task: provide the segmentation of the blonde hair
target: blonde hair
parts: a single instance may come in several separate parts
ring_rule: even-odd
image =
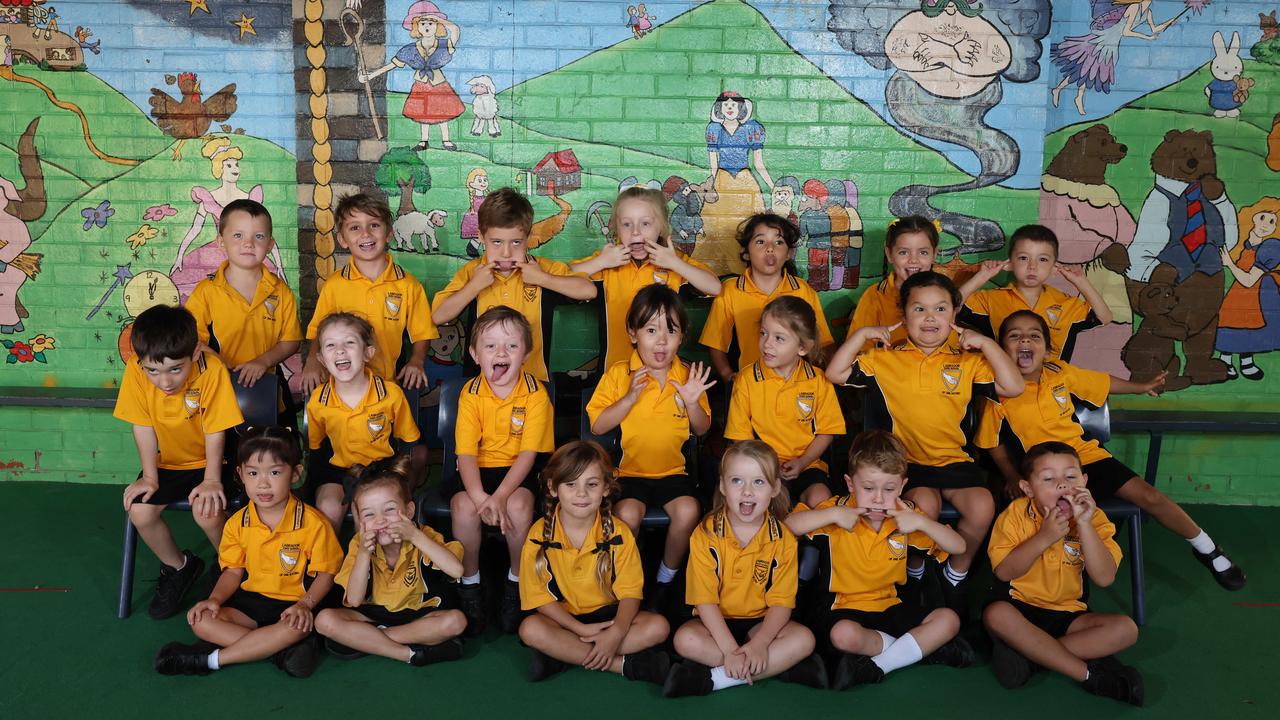
[[[533,541],[540,546],[536,556],[534,568],[535,575],[542,580],[550,580],[547,556],[549,548],[562,549],[553,542],[559,502],[551,493],[564,484],[576,480],[595,466],[600,469],[605,486],[603,499],[598,511],[601,525],[601,541],[596,548],[596,580],[603,595],[611,602],[616,599],[612,586],[615,573],[613,553],[610,549],[615,519],[612,514],[612,497],[619,487],[612,459],[599,444],[589,441],[572,441],[556,450],[539,476],[546,495],[544,523],[541,541]]]
[[[476,167],[467,174],[465,184],[469,197],[472,195],[473,190],[471,185],[475,179],[481,176],[487,177],[488,173],[484,168]]]
[[[215,137],[204,144],[201,153],[204,157],[210,159],[212,176],[221,181],[223,172],[223,161],[230,159],[239,160],[243,158],[243,151],[232,143],[227,137]]]
[[[796,296],[782,296],[767,304],[761,313],[761,324],[766,316],[774,319],[796,335],[806,354],[803,359],[816,366],[823,366],[819,344],[816,313],[808,303]]]
[[[849,450],[847,461],[847,471],[850,476],[855,475],[859,467],[867,467],[894,475],[905,476],[908,466],[905,447],[901,440],[886,430],[868,430],[859,434],[853,441]]]
[[[634,186],[621,191],[614,201],[613,210],[609,222],[610,236],[618,240],[618,227],[619,211],[623,202],[629,200],[640,200],[650,204],[658,217],[659,229],[659,239],[669,243],[670,231],[667,202],[662,191],[639,186]]]
[[[743,457],[756,462],[771,488],[771,492],[778,490],[777,494],[770,501],[768,512],[781,521],[789,512],[791,501],[787,488],[781,483],[779,458],[775,451],[767,444],[759,440],[746,440],[735,444],[725,451],[720,464],[720,482],[716,482],[711,511],[707,517],[712,517],[724,511],[726,503],[722,488],[725,470],[732,458]]]
[[[418,21],[424,18],[430,18],[436,22],[436,26],[432,48],[438,47],[438,38],[448,37],[447,46],[450,53],[455,52],[455,42],[459,31],[457,25],[434,14],[426,13],[414,16],[411,21],[409,33],[410,37],[417,39],[422,37],[417,28]]]
[[[1254,204],[1241,208],[1238,212],[1238,241],[1230,251],[1232,259],[1238,262],[1245,248],[1245,242],[1249,237],[1254,224],[1253,220],[1256,215],[1263,212],[1268,212],[1276,215],[1280,221],[1280,198],[1264,196]],[[1270,237],[1278,237],[1275,233]],[[1278,223],[1278,230],[1280,230],[1280,223]]]

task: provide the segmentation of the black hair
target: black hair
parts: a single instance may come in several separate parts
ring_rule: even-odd
[[[625,321],[626,329],[632,333],[638,333],[650,320],[660,315],[665,315],[668,331],[679,331],[684,337],[689,334],[689,320],[687,312],[677,293],[667,285],[654,283],[647,286],[637,293],[628,310]]]
[[[1012,313],[1004,319],[1001,324],[997,335],[999,344],[1003,345],[1006,335],[1011,328],[1011,324],[1019,319],[1030,318],[1036,320],[1042,332],[1046,344],[1046,348],[1049,352],[1053,352],[1050,330],[1046,319],[1039,314],[1027,309],[1021,309]]]
[[[140,313],[131,326],[131,345],[139,361],[159,361],[188,358],[194,355],[198,342],[197,325],[194,316],[186,309],[178,306],[156,305]]]
[[[794,250],[799,244],[800,238],[798,228],[785,218],[772,213],[765,212],[752,215],[739,225],[737,233],[737,241],[741,248],[740,258],[749,268],[750,264],[748,246],[757,228],[762,225],[770,227],[778,231],[789,249]],[[788,256],[782,267],[791,275],[797,275],[797,269],[793,261]]]
[[[1055,233],[1048,227],[1036,224],[1029,224],[1016,229],[1009,240],[1008,246],[1009,257],[1012,257],[1019,242],[1024,240],[1049,244],[1053,249],[1055,260],[1059,250],[1059,242]]]
[[[292,428],[275,426],[249,427],[240,439],[237,455],[237,466],[243,465],[254,457],[260,454],[294,468],[302,462],[301,438],[298,432]]]
[[[1080,459],[1076,450],[1068,444],[1058,441],[1047,441],[1035,445],[1026,452],[1020,467],[1022,478],[1030,480],[1035,461],[1042,457],[1050,455],[1068,455],[1076,460],[1077,465],[1080,465]]]
[[[243,212],[254,218],[266,218],[267,234],[271,237],[273,230],[272,218],[266,207],[255,200],[244,198],[235,200],[227,204],[223,209],[217,224],[219,235],[223,232],[230,215],[235,212]]]
[[[899,308],[905,311],[911,293],[916,289],[930,287],[939,287],[948,293],[954,309],[959,309],[963,303],[963,299],[958,289],[952,280],[943,274],[932,271],[923,271],[910,276],[900,287],[899,298]]]
[[[940,240],[939,231],[932,221],[920,215],[911,215],[895,220],[889,224],[886,235],[885,245],[886,249],[893,249],[899,236],[910,233],[923,233],[928,237],[933,248],[937,250]]]

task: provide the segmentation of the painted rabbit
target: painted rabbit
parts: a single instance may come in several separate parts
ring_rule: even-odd
[[[1210,106],[1214,111],[1214,116],[1220,118],[1240,116],[1240,107],[1247,98],[1247,91],[1240,93],[1239,82],[1242,78],[1243,62],[1239,55],[1240,39],[1238,31],[1232,33],[1230,45],[1225,44],[1223,35],[1215,30],[1212,39],[1215,55],[1211,64],[1211,71],[1214,79],[1206,86],[1205,91]]]

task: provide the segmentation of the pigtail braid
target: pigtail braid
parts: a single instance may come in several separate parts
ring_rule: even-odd
[[[548,569],[548,560],[547,555],[548,549],[553,543],[555,525],[558,502],[554,497],[547,497],[542,541],[538,543],[539,547],[536,556],[534,567],[534,572],[540,581],[550,579],[550,573]]]
[[[606,494],[603,499],[599,510],[601,523],[602,541],[600,547],[604,550],[597,553],[596,578],[600,589],[605,598],[612,602],[617,599],[612,586],[615,573],[613,553],[611,548],[616,542],[612,542],[615,530],[614,525],[615,519],[612,513],[612,498],[610,494]]]

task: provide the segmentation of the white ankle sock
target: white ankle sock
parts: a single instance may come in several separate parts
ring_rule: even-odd
[[[478,572],[472,575],[465,575],[460,578],[461,584],[466,585],[475,585],[480,583],[480,573]]]
[[[923,656],[920,648],[912,635],[908,633],[901,637],[878,655],[873,657],[872,661],[886,674],[898,669],[911,665],[921,660]]]
[[[1200,534],[1194,538],[1191,538],[1187,540],[1197,552],[1204,554],[1212,553],[1216,546],[1214,542],[1206,532],[1201,530]],[[1215,571],[1220,572],[1227,570],[1231,567],[1231,561],[1224,555],[1214,559],[1212,565]]]
[[[507,578],[510,582],[518,583],[519,580],[519,576],[508,569]],[[477,582],[479,576],[477,573]]]
[[[958,586],[967,577],[968,571],[958,571],[953,568],[949,561],[944,564],[944,577],[954,586]]]
[[[885,651],[897,641],[897,638],[882,631],[877,631],[882,641],[881,653]]]
[[[656,577],[658,583],[662,584],[666,584],[671,582],[677,574],[677,570],[669,568],[664,562],[661,562]]]
[[[723,666],[719,666],[710,670],[713,686],[713,691],[746,684],[746,680],[740,679],[732,678],[727,675]]]
[[[906,570],[909,578],[918,580],[923,578],[924,572],[924,568],[923,563],[913,568],[909,563]]]
[[[812,580],[816,575],[818,569],[819,555],[818,549],[810,545],[802,548],[800,554],[800,565],[798,573],[800,580],[807,581]]]
[[[220,666],[219,661],[220,649],[216,649],[209,654],[207,658],[207,667],[211,670],[219,670]]]

